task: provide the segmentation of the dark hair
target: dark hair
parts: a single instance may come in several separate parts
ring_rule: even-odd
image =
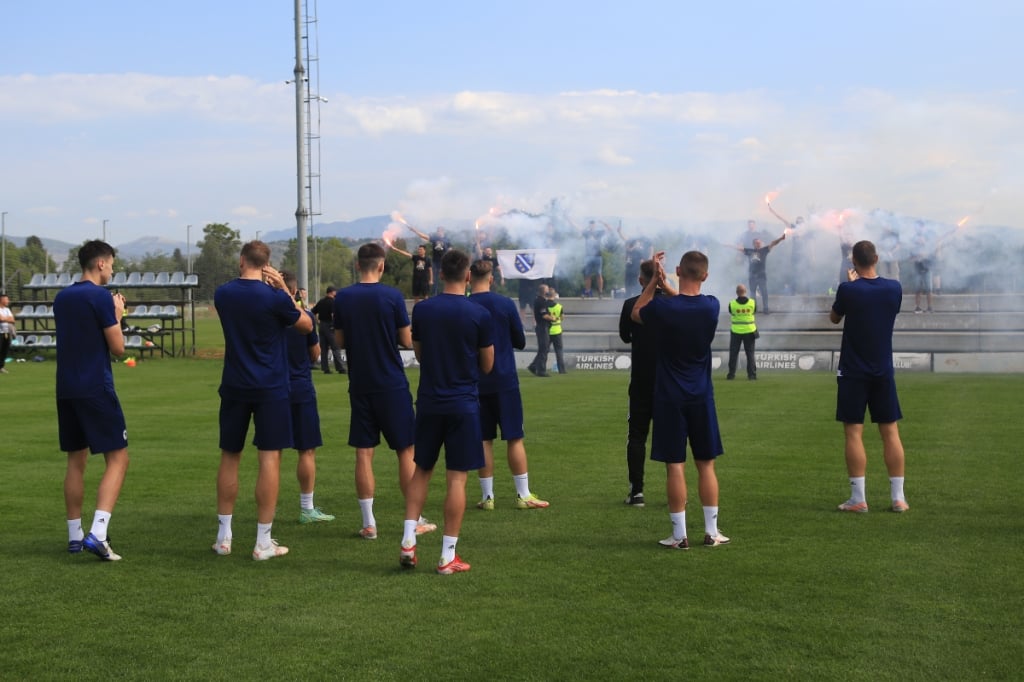
[[[654,278],[655,272],[654,260],[648,259],[641,262],[640,267],[640,276],[646,283],[651,281]]]
[[[280,273],[285,284],[289,291],[292,289],[297,287],[297,276],[293,273],[283,269]]]
[[[261,268],[267,265],[270,261],[270,247],[265,243],[259,240],[254,240],[243,245],[241,252],[241,256],[252,268]]]
[[[481,259],[473,262],[470,269],[472,280],[478,280],[485,279],[491,275],[494,267],[490,261]]]
[[[357,255],[357,266],[359,271],[363,273],[370,272],[378,267],[378,263],[386,259],[386,253],[383,247],[379,243],[371,242],[362,245],[358,250]]]
[[[689,281],[702,281],[708,271],[708,266],[709,262],[707,256],[699,251],[689,251],[684,253],[680,261],[680,277]]]
[[[467,254],[458,249],[451,249],[443,255],[441,262],[441,273],[442,277],[446,282],[455,283],[464,280],[469,264],[469,258]]]
[[[851,255],[851,259],[855,265],[863,267],[870,267],[877,263],[878,258],[875,246],[873,243],[867,240],[863,240],[853,244]]]
[[[93,240],[85,243],[78,251],[78,258],[82,271],[95,268],[96,263],[96,259],[108,257],[112,258],[116,256],[116,251],[112,246],[101,240]]]
[[[326,289],[326,294],[328,294],[332,293],[336,291],[335,287],[331,285],[328,285]]]

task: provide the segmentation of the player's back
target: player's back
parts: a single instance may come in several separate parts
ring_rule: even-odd
[[[417,410],[424,413],[453,414],[476,412],[479,404],[478,389],[479,376],[478,349],[493,345],[493,330],[491,316],[487,309],[458,294],[442,294],[416,304],[413,310],[412,329],[413,341],[419,346],[420,381],[417,393]]]
[[[519,382],[515,359],[515,349],[524,349],[526,341],[521,319],[515,303],[508,297],[492,292],[481,292],[470,295],[469,300],[486,308],[491,315],[494,347],[494,365],[491,372],[481,377],[479,383],[479,393],[486,394],[519,387]]]
[[[641,311],[641,318],[656,338],[656,354],[657,372],[655,382],[656,398],[679,402],[701,401],[714,395],[711,377],[711,344],[716,333],[720,306],[719,301],[713,296],[700,294],[694,296],[684,295],[656,297]]]
[[[103,388],[113,389],[114,384],[104,329],[117,324],[115,310],[110,292],[89,281],[83,281],[61,290],[54,299],[53,310],[56,328],[57,366],[57,398],[74,398],[94,395]]]
[[[899,312],[902,301],[902,288],[898,280],[877,277],[863,278],[840,284],[833,309],[845,318],[839,364],[840,373],[849,376],[885,377],[892,374],[892,340],[896,316]]]
[[[305,402],[315,398],[315,389],[312,379],[312,362],[309,352],[310,347],[320,345],[316,330],[315,318],[312,311],[305,311],[314,321],[314,331],[309,334],[302,334],[292,327],[287,330],[286,335],[287,358],[290,384],[290,396],[293,403]]]
[[[404,298],[397,289],[380,283],[357,283],[337,291],[334,304],[334,327],[342,332],[348,363],[350,393],[364,394],[409,388],[398,346],[398,330],[410,325]]]

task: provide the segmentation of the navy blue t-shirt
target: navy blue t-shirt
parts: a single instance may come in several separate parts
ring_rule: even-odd
[[[357,283],[337,291],[334,306],[334,327],[343,333],[348,366],[350,394],[366,394],[392,391],[409,387],[398,345],[398,330],[410,325],[404,297],[398,289],[379,283]]]
[[[286,397],[289,391],[289,376],[286,359],[285,329],[297,322],[301,313],[288,293],[257,280],[237,278],[222,285],[215,290],[214,302],[224,334],[225,350],[220,395],[224,399],[258,402]]]
[[[314,331],[309,334],[302,334],[293,328],[289,328],[286,333],[287,355],[290,385],[290,396],[291,402],[296,404],[312,401],[317,397],[311,375],[312,365],[309,352],[309,348],[319,345],[318,334]],[[304,312],[313,319],[315,331],[316,323],[314,315],[309,311]]]
[[[664,400],[676,404],[700,402],[713,397],[713,387],[711,377],[711,344],[716,332],[721,305],[714,296],[700,295],[655,296],[640,312],[641,319],[656,339],[656,355],[655,400]]]
[[[478,349],[493,345],[493,322],[487,309],[470,301],[465,295],[442,294],[417,303],[413,309],[412,334],[414,342],[420,343],[420,380],[417,393],[417,412],[425,414],[464,414],[479,411],[478,383],[480,376],[478,361]]]
[[[482,306],[490,312],[492,318],[494,349],[494,365],[492,371],[479,379],[479,394],[490,394],[512,389],[518,389],[519,383],[518,373],[516,369],[514,349],[524,350],[526,342],[524,330],[517,306],[511,298],[492,292],[473,293],[468,299]]]
[[[842,282],[838,288],[832,310],[845,318],[838,369],[840,376],[885,378],[893,376],[892,341],[895,319],[900,310],[902,299],[902,288],[898,280],[877,277],[873,279],[860,278],[851,282]]]
[[[83,398],[114,390],[109,351],[104,333],[105,329],[118,324],[111,292],[87,280],[61,290],[54,299],[53,310],[56,328],[57,363],[56,374],[56,395],[58,399]]]

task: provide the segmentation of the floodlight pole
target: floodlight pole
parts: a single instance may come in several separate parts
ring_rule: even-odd
[[[107,223],[110,221],[107,219],[103,219],[102,224],[102,237],[104,242],[108,241],[107,240]]]
[[[298,287],[308,289],[308,263],[307,222],[309,215],[305,189],[308,182],[304,152],[307,134],[304,107],[307,96],[307,76],[302,57],[302,15],[301,8],[302,0],[294,0],[295,59],[294,74],[296,114],[297,191],[297,208],[296,212],[297,230],[297,273]]]

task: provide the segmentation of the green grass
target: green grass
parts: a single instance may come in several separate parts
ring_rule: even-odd
[[[285,453],[276,536],[293,551],[285,559],[253,563],[255,452],[246,452],[235,524],[235,555],[214,556],[218,360],[167,359],[114,368],[128,422],[132,463],[112,524],[113,547],[126,558],[115,565],[66,554],[61,486],[65,458],[58,452],[53,402],[53,362],[16,364],[0,381],[5,440],[0,465],[1,678],[269,679],[780,679],[1017,679],[1024,657],[1019,628],[1023,610],[1020,431],[1017,420],[1024,376],[900,375],[910,513],[886,514],[888,487],[875,431],[870,432],[868,490],[872,513],[846,516],[833,510],[847,495],[840,426],[834,422],[834,379],[826,374],[764,374],[758,383],[719,381],[717,398],[727,454],[719,460],[722,528],[734,543],[714,550],[664,551],[655,542],[669,533],[663,468],[648,462],[645,509],[627,508],[624,453],[627,374],[579,372],[546,380],[523,376],[532,489],[553,504],[545,511],[514,511],[511,477],[499,457],[496,512],[467,511],[459,550],[474,567],[469,574],[440,578],[429,569],[439,552],[439,536],[422,538],[420,568],[403,573],[397,560],[403,513],[392,453],[379,450],[376,464],[379,541],[362,541],[353,482],[353,450],[345,445],[348,420],[347,378],[316,373],[326,446],[318,453],[317,503],[340,518],[331,524],[298,526],[294,453]],[[699,539],[702,523],[691,466],[689,533]],[[87,473],[87,525],[103,463],[94,458]],[[440,522],[444,477],[433,482],[426,514]],[[217,345],[217,332],[203,327],[201,347]],[[471,476],[468,497],[475,502],[480,490]]]

